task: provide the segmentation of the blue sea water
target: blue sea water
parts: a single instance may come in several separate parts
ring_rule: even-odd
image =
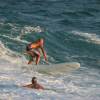
[[[98,0],[0,0],[0,100],[23,100],[21,99],[30,100],[100,100],[100,1]],[[27,44],[36,40],[42,36],[45,40],[45,49],[47,53],[49,62],[51,64],[67,62],[76,62],[80,63],[81,67],[77,70],[73,72],[58,76],[52,76],[35,72],[31,70],[32,66],[27,66],[27,62],[23,53]],[[37,76],[39,82],[45,86],[50,88],[50,90],[41,91],[26,89],[16,86],[19,85],[27,84],[31,79],[34,75]],[[23,32],[24,34],[21,40],[19,37]],[[40,64],[45,63],[42,57]]]

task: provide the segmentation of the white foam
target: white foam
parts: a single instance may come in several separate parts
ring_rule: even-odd
[[[17,53],[12,51],[4,46],[4,45],[0,40],[0,58],[8,61],[14,63],[18,63],[16,64],[21,63],[22,63],[22,62],[21,58],[24,56],[22,56]]]
[[[28,34],[32,32],[36,32],[40,33],[44,31],[40,26],[33,27],[31,26],[24,26],[21,30],[20,38],[22,38],[23,35]]]
[[[90,34],[92,33],[87,33],[75,31],[72,31],[73,34],[81,36],[87,39],[86,40],[86,41],[91,42],[96,44],[100,44],[100,37],[96,34],[94,33]]]
[[[12,40],[24,43],[29,43],[29,42],[25,40],[21,40],[20,37],[20,36],[15,37],[17,38],[13,38],[9,36],[5,35],[0,35],[2,36],[10,39],[11,40]]]
[[[10,77],[6,75],[4,76],[5,75],[1,76],[0,75],[0,80],[4,80],[2,81],[7,80],[14,80],[14,77]]]
[[[22,30],[23,31],[26,33],[31,32],[43,32],[43,28],[42,30],[40,26],[33,27],[31,26],[24,26]]]

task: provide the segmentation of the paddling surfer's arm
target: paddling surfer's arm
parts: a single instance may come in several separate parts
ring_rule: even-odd
[[[32,84],[30,84],[22,86],[23,87],[32,88]]]

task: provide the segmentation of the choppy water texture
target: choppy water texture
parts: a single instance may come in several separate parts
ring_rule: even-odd
[[[0,0],[0,100],[23,100],[21,99],[30,100],[86,100],[100,100],[100,42],[100,0]],[[45,48],[47,52],[49,63],[53,64],[57,63],[70,62],[77,62],[81,64],[81,68],[73,72],[60,75],[53,76],[39,73],[34,70],[33,65],[27,65],[27,60],[25,59],[25,55],[23,55],[26,45],[32,41],[34,41],[42,36],[45,40]],[[34,75],[38,78],[38,81],[45,87],[50,89],[48,90],[40,91],[27,89],[21,87],[21,85],[29,83],[31,79]],[[40,64],[45,64],[43,58],[41,58]],[[25,35],[21,39],[19,38],[22,33]]]

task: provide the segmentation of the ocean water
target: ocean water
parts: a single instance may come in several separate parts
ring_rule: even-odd
[[[21,99],[30,100],[100,100],[100,1],[98,0],[0,0],[0,100],[23,100]],[[34,65],[27,65],[27,57],[23,53],[27,44],[36,40],[41,37],[43,37],[45,41],[45,49],[47,53],[48,60],[50,64],[56,64],[67,62],[77,62],[81,65],[79,69],[72,72],[54,76],[37,72],[33,69]],[[33,89],[27,89],[22,87],[22,85],[28,84],[33,76],[37,77],[39,83],[41,83],[45,88],[49,88],[49,90],[40,91]],[[42,56],[40,64],[46,64]],[[19,37],[22,33],[24,34],[21,40]]]

